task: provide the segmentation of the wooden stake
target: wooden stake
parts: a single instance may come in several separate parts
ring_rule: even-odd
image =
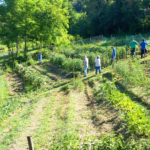
[[[28,143],[29,147],[29,150],[34,150],[33,141],[32,140],[32,136],[27,136]]]

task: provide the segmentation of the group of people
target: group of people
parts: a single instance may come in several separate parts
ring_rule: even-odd
[[[148,43],[143,39],[141,43],[140,44],[136,41],[133,39],[132,40],[129,45],[131,48],[131,52],[132,58],[135,54],[136,47],[137,45],[142,48],[140,48],[141,52],[141,60],[143,58],[143,54],[145,58],[147,51],[146,45],[147,47]]]
[[[129,45],[130,48],[131,46],[131,56],[133,57],[135,54],[136,47],[137,45],[141,47],[140,49],[141,51],[141,59],[143,58],[143,54],[145,58],[147,51],[146,45],[147,47],[148,43],[143,39],[141,43],[140,44],[136,41],[133,39],[132,40]],[[96,69],[95,73],[97,74],[98,70],[100,74],[101,72],[101,62],[99,54],[95,60],[95,71]],[[84,75],[86,78],[87,74],[87,69],[89,65],[88,59],[85,55],[84,57]],[[111,60],[111,64],[116,58],[116,50],[114,46],[112,46],[111,49],[113,50]]]
[[[101,62],[99,54],[96,59],[95,57],[95,73],[97,74],[99,70],[99,73],[101,73]],[[84,57],[84,74],[85,78],[87,75],[87,71],[89,64],[88,58],[85,56]],[[110,58],[112,58],[111,62],[113,62],[116,58],[116,50],[114,46],[111,47],[111,48],[113,52],[112,53],[112,57]]]
[[[141,47],[141,58],[143,58],[143,54],[145,58],[147,51],[146,45],[147,47],[148,43],[143,39],[141,43],[140,44],[136,41],[133,39],[132,40],[129,45],[130,48],[131,46],[131,56],[133,57],[135,54],[136,47],[137,45]],[[101,62],[99,54],[95,60],[95,71],[96,69],[95,73],[97,74],[99,70],[99,73],[101,73]],[[84,57],[84,74],[85,78],[87,75],[87,71],[89,64],[88,58],[85,56]],[[112,64],[113,62],[116,58],[116,50],[114,46],[111,47],[111,48],[113,52],[112,51],[111,62]],[[42,53],[40,53],[38,57],[39,63],[42,63]]]

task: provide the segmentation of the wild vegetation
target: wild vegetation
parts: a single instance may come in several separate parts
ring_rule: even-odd
[[[43,150],[47,149],[58,150],[71,150],[78,149],[85,150],[89,149],[98,150],[143,150],[150,149],[149,139],[150,135],[150,78],[150,70],[149,63],[150,57],[148,53],[146,58],[140,59],[140,47],[136,47],[136,55],[132,58],[130,55],[129,41],[134,38],[140,43],[144,37],[149,43],[149,0],[145,0],[141,1],[137,0],[104,0],[98,1],[88,0],[84,1],[80,0],[14,0],[0,0],[0,84],[0,150],[13,150],[28,149],[27,136],[32,135],[35,150]],[[95,75],[95,59],[99,54],[102,65],[102,74]],[[89,60],[89,65],[87,77],[83,77],[83,56],[87,56]],[[117,53],[116,61],[111,62],[112,51],[111,46],[115,46]],[[38,59],[39,53],[42,53],[42,63],[39,63]],[[129,34],[132,36],[123,36]],[[115,33],[117,37],[114,37]]]

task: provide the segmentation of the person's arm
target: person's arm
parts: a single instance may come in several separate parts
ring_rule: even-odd
[[[140,47],[142,48],[142,43],[140,43]]]
[[[84,62],[84,68],[87,64],[87,61]]]

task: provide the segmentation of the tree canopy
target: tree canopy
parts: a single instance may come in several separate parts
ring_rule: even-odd
[[[27,41],[33,40],[37,41],[37,40],[45,44],[50,44],[52,43],[59,44],[66,41],[68,37],[68,30],[67,30],[69,26],[69,9],[67,3],[69,3],[68,0],[56,0],[58,1],[52,0],[5,0],[5,5],[0,5],[0,34],[1,38],[5,44],[7,44],[8,47],[15,42],[21,40],[19,39],[24,39],[25,45],[25,52],[27,49]]]
[[[25,42],[24,49],[26,52],[27,48],[27,41],[39,41],[43,44],[49,44],[53,43],[56,44],[60,44],[68,41],[69,34],[76,36],[80,36],[84,38],[93,36],[102,35],[107,35],[119,33],[122,34],[126,33],[131,34],[142,32],[148,32],[150,28],[150,0],[86,0],[25,0],[0,0],[0,36],[3,43],[10,47],[14,43],[18,44],[21,40]]]
[[[150,28],[150,21],[149,23],[150,15],[149,11],[150,9],[150,0],[83,0],[78,0],[82,5],[83,9],[80,12],[81,16],[76,22],[73,26],[69,27],[75,29],[68,32],[75,35],[78,34],[83,37],[86,37],[100,35],[102,34],[107,35],[118,33],[126,33],[133,34],[141,32],[148,32]]]

